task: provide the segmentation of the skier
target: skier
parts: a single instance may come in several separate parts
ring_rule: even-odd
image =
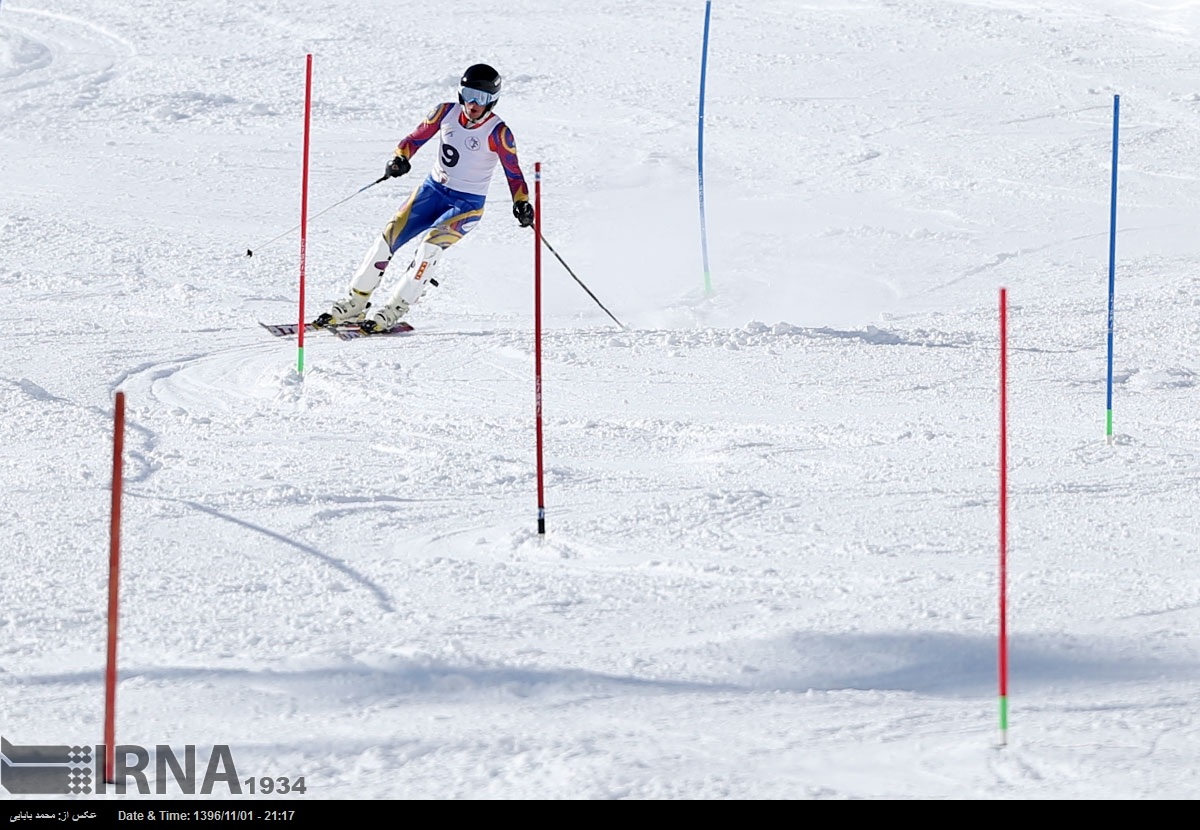
[[[362,331],[373,334],[391,329],[423,295],[441,256],[449,246],[460,240],[481,220],[487,192],[497,160],[502,165],[513,200],[512,212],[522,228],[534,223],[534,211],[519,163],[512,131],[493,111],[501,91],[502,76],[488,64],[474,64],[461,75],[458,102],[438,103],[422,123],[399,143],[385,170],[385,178],[405,176],[411,169],[410,158],[428,141],[437,134],[440,148],[430,174],[410,196],[372,244],[350,282],[348,298],[334,302],[329,310],[313,321],[318,328],[359,320]],[[368,303],[397,249],[423,233],[411,262],[385,303],[379,305]]]

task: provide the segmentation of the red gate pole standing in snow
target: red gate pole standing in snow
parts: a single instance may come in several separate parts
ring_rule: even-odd
[[[535,271],[535,301],[534,305],[535,323],[535,379],[536,423],[536,460],[537,474],[538,534],[545,535],[545,515],[543,457],[543,418],[542,395],[541,342],[541,225],[541,161],[535,163],[535,231],[534,235],[535,255],[534,263]]]
[[[299,315],[297,331],[298,342],[297,371],[302,376],[304,368],[305,299],[306,241],[308,196],[309,155],[311,110],[312,64],[313,57],[311,53],[306,56],[306,74],[302,184],[300,232],[299,285]]]
[[[105,781],[114,784],[116,663],[118,607],[121,496],[123,488],[123,446],[125,399],[124,392],[118,391],[115,396],[113,465],[112,482],[110,538],[110,558],[106,684],[104,739],[105,752],[104,769]]]
[[[1007,744],[1008,710],[1007,692],[1008,670],[1007,621],[1006,617],[1007,595],[1006,587],[1007,575],[1007,308],[1006,288],[1000,288],[1000,443],[999,476],[1000,487],[999,500],[999,550],[1000,554],[999,583],[999,673],[1000,739],[1001,745]]]

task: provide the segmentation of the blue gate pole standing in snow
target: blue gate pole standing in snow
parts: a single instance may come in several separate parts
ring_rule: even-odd
[[[1110,213],[1109,270],[1109,285],[1107,327],[1107,397],[1106,434],[1109,445],[1113,442],[1113,408],[1112,404],[1114,316],[1115,277],[1116,207],[1117,197],[1119,114],[1119,95],[1114,95]]]
[[[712,292],[708,254],[706,230],[703,173],[703,146],[705,86],[711,10],[711,0],[706,0],[699,98],[698,135],[698,175],[700,223],[705,294],[709,296]]]

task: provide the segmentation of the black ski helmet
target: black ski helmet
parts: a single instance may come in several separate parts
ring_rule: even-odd
[[[502,79],[500,74],[491,66],[484,64],[474,64],[466,69],[460,80],[459,103],[465,104],[464,90],[472,90],[484,93],[487,100],[482,101],[485,107],[485,114],[490,113],[495,105],[501,90]]]

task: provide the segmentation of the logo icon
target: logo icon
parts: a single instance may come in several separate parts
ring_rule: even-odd
[[[92,794],[92,746],[42,745],[21,746],[12,744],[5,738],[0,738],[0,785],[11,794]]]

